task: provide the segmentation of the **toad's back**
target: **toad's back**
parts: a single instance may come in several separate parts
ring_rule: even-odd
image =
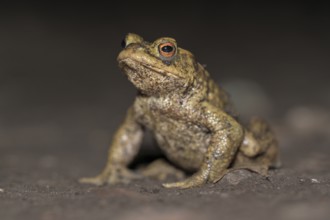
[[[218,86],[218,84],[212,79],[207,71],[199,64],[198,73],[197,81],[198,79],[198,84],[202,85],[202,86],[205,91],[205,98],[209,103],[218,108],[221,109],[229,114],[234,117],[236,117],[236,111],[235,111],[231,101],[228,94],[225,90]]]

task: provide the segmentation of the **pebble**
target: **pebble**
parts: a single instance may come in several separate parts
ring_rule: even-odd
[[[0,188],[0,193],[3,193],[4,191],[4,189]]]
[[[320,183],[320,181],[314,178],[312,178],[311,181],[313,183]]]

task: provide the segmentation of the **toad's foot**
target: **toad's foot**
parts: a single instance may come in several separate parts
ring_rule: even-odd
[[[197,173],[192,176],[182,181],[171,183],[165,183],[161,185],[166,188],[176,188],[185,189],[190,188],[197,187],[201,186],[205,184],[207,180],[207,176],[201,174],[201,173]]]
[[[109,170],[104,171],[99,175],[95,177],[82,178],[78,180],[81,183],[91,184],[99,186],[106,184],[112,185],[120,183],[128,184],[129,183],[133,180],[141,178],[141,176],[140,175],[135,173],[128,169],[123,167],[117,168],[119,167],[116,167]]]
[[[265,177],[269,177],[268,169],[276,166],[273,165],[274,161],[269,159],[267,152],[256,157],[252,158],[247,157],[240,152],[237,155],[236,160],[232,167],[231,166],[231,170],[244,169],[257,173]],[[279,164],[274,164],[277,165]]]

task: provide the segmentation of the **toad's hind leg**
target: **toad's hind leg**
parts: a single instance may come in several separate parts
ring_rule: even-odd
[[[272,167],[279,167],[280,163],[278,157],[278,143],[273,132],[270,127],[263,119],[255,117],[256,118],[252,118],[246,129],[244,139],[237,154],[236,158],[232,165],[232,169],[248,169],[266,176],[268,175],[268,169]]]

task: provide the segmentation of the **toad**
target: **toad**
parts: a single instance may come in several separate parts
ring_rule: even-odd
[[[192,53],[177,46],[176,40],[168,37],[160,38],[151,43],[146,41],[140,36],[130,33],[123,42],[123,49],[119,54],[117,59],[121,70],[136,88],[138,93],[134,102],[127,112],[126,117],[114,135],[109,151],[107,163],[104,169],[97,177],[83,178],[79,182],[98,185],[107,184],[126,183],[141,176],[127,167],[137,155],[144,134],[147,129],[151,131],[161,150],[169,162],[175,166],[172,170],[181,170],[193,174],[186,178],[163,184],[165,188],[189,188],[201,186],[207,183],[215,183],[230,171],[237,169],[247,169],[267,176],[269,168],[277,165],[278,159],[278,145],[275,137],[269,125],[263,120],[257,117],[251,119],[245,127],[241,124],[234,112],[228,95],[211,77],[207,70],[197,61]],[[171,166],[162,164],[161,166]],[[160,174],[163,169],[159,169]]]

